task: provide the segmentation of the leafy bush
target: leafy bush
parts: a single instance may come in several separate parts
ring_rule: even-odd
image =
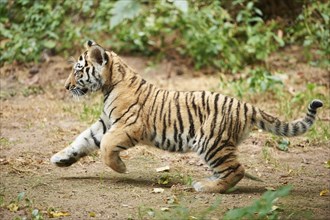
[[[276,211],[276,207],[274,207],[274,203],[278,200],[278,198],[288,195],[292,187],[290,186],[286,186],[274,191],[268,191],[264,193],[260,199],[256,201],[251,205],[243,208],[239,208],[231,210],[226,213],[224,217],[225,220],[229,220],[233,219],[237,220],[242,219],[278,219],[278,212]]]
[[[303,45],[305,49],[305,56],[310,60],[315,60],[313,64],[318,64],[325,67],[330,65],[329,57],[330,55],[330,2],[328,1],[320,2],[322,1],[311,1],[310,0],[311,4],[305,4],[302,13],[297,17],[295,25],[287,28],[288,36],[288,40],[292,43],[296,41],[303,41]],[[317,58],[313,58],[311,53],[312,49],[316,50]]]
[[[18,61],[38,61],[42,52],[47,50],[56,52],[67,51],[77,45],[80,47],[81,43],[85,41],[85,36],[82,35],[87,28],[92,32],[97,30],[102,31],[106,28],[97,22],[91,22],[92,25],[85,26],[84,20],[87,20],[90,14],[96,19],[102,17],[106,18],[106,13],[112,5],[104,0],[94,3],[90,0],[84,1],[67,0],[63,1],[43,0],[18,0],[14,1],[8,0],[1,0],[0,9],[0,62],[17,60]],[[93,9],[99,5],[102,9],[94,13]]]
[[[176,5],[177,0],[172,3],[165,1],[158,1],[154,4],[150,5],[137,7],[137,2],[120,0],[116,3],[114,9],[115,16],[111,19],[117,25],[114,30],[117,42],[126,42],[117,49],[122,49],[130,51],[134,50],[141,51],[146,54],[159,53],[171,54],[173,52],[182,56],[191,58],[192,62],[196,68],[211,66],[227,71],[234,72],[241,69],[246,65],[257,61],[263,62],[272,51],[285,44],[274,32],[276,28],[276,22],[265,23],[261,18],[262,12],[256,8],[254,2],[244,0],[236,1],[232,4],[241,4],[242,8],[234,18],[217,0],[207,5],[200,5],[196,3],[188,8]],[[132,7],[116,7],[116,5],[121,5],[123,1],[127,5],[132,4]],[[129,15],[127,15],[126,8],[130,8]],[[128,17],[132,19],[128,21],[123,19]],[[179,2],[187,2],[183,5],[188,5],[188,1],[181,1]]]
[[[285,186],[275,191],[268,191],[263,194],[260,199],[254,201],[252,205],[240,208],[233,209],[225,213],[223,217],[217,216],[221,219],[229,220],[252,219],[278,219],[279,208],[273,204],[280,198],[288,195],[292,187],[290,186]],[[216,201],[210,206],[208,208],[196,211],[183,206],[176,201],[166,208],[161,209],[160,211],[152,208],[140,207],[138,214],[139,219],[144,219],[152,217],[154,219],[193,219],[203,220],[206,219],[213,219],[209,216],[215,213],[218,209],[221,203],[221,199],[216,199]]]
[[[229,72],[238,72],[248,65],[255,64],[262,65],[270,54],[285,45],[284,39],[287,43],[302,42],[306,50],[306,55],[310,55],[310,49],[315,49],[320,59],[319,65],[329,65],[329,22],[330,2],[306,1],[303,12],[297,19],[296,24],[285,29],[283,38],[276,34],[279,29],[283,29],[283,25],[277,20],[264,20],[265,15],[256,6],[256,0],[216,1],[197,1],[179,0],[157,1],[119,0],[118,1],[96,0],[77,1],[73,0],[54,1],[50,0],[0,0],[0,63],[8,61],[38,61],[43,51],[54,52],[75,53],[71,50],[76,45],[79,49],[84,41],[89,38],[101,41],[104,45],[117,51],[130,53],[137,52],[146,55],[155,55],[162,58],[175,59],[182,58],[196,68],[211,67]]]

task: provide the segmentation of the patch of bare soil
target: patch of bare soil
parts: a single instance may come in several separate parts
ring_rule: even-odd
[[[52,155],[66,146],[82,131],[92,123],[87,119],[81,120],[86,107],[100,102],[101,95],[92,95],[80,101],[74,100],[63,88],[64,82],[70,70],[70,65],[63,59],[53,56],[48,63],[39,64],[7,65],[1,68],[0,114],[1,118],[0,149],[0,219],[12,219],[18,216],[30,216],[34,209],[38,209],[45,218],[60,216],[64,219],[151,219],[152,212],[147,212],[150,208],[157,212],[164,212],[176,204],[189,208],[191,216],[196,216],[220,198],[221,202],[218,208],[209,215],[209,219],[221,219],[224,213],[231,209],[249,205],[270,187],[275,189],[288,184],[292,185],[293,189],[289,196],[279,200],[277,204],[283,209],[280,213],[281,219],[328,219],[330,215],[330,195],[320,196],[321,191],[329,188],[329,170],[324,166],[324,162],[329,160],[329,141],[312,141],[305,136],[290,139],[291,143],[288,152],[280,151],[275,148],[264,146],[273,139],[271,135],[253,131],[250,136],[239,148],[240,159],[249,173],[262,179],[264,183],[243,179],[238,185],[238,190],[228,194],[206,194],[194,192],[189,185],[190,181],[212,175],[206,166],[193,154],[178,154],[165,152],[146,146],[139,146],[124,152],[122,156],[128,166],[129,174],[118,174],[100,162],[99,154],[94,154],[67,168],[58,168],[50,164],[49,160]],[[167,63],[162,63],[153,67],[148,67],[146,59],[126,57],[126,61],[143,75],[145,79],[163,88],[182,90],[206,90],[219,91],[220,76],[191,73],[185,68],[174,67]],[[273,58],[274,68],[290,73],[286,83],[296,90],[300,90],[311,80],[316,83],[327,84],[325,93],[329,94],[329,73],[317,68],[311,68],[304,64],[290,64],[290,59],[286,60]],[[277,113],[272,98],[263,98],[259,95],[256,99],[256,105],[266,107],[273,113]],[[320,112],[320,117],[329,121],[329,106],[325,106]],[[169,172],[156,172],[156,168],[169,166]],[[15,203],[20,192],[25,192],[23,200]],[[154,188],[164,188],[163,192],[154,193]]]

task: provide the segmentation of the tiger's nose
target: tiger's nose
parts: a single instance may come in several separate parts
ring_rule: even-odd
[[[71,83],[70,82],[65,84],[65,88],[68,90],[70,90],[71,86]]]

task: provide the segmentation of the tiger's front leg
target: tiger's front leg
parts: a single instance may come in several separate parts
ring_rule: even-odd
[[[72,144],[55,154],[51,157],[50,161],[57,166],[62,167],[66,167],[71,165],[76,162],[81,158],[88,155],[94,151],[99,149],[101,140],[109,125],[106,121],[101,118],[97,122],[83,132],[76,138]]]
[[[104,136],[101,143],[101,157],[104,163],[115,171],[119,173],[125,173],[126,171],[126,167],[125,163],[121,160],[120,156],[120,152],[134,146],[139,141],[134,138],[127,132],[123,130],[118,128],[113,128],[115,129],[110,129],[110,131],[106,134]]]

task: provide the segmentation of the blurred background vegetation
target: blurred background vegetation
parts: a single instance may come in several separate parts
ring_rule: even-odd
[[[197,69],[204,68],[210,68],[232,73],[242,70],[247,64],[256,65],[267,68],[266,60],[271,53],[290,45],[297,45],[302,47],[307,61],[322,68],[327,68],[329,64],[330,49],[329,45],[330,37],[330,5],[329,1],[305,0],[265,0],[261,1],[253,0],[225,0],[221,1],[205,0],[161,0],[157,1],[139,0],[58,0],[0,0],[0,64],[16,61],[21,62],[33,61],[38,63],[42,53],[59,54],[66,56],[72,55],[81,48],[86,39],[93,39],[119,53],[140,54],[168,60],[182,60],[187,64]]]

